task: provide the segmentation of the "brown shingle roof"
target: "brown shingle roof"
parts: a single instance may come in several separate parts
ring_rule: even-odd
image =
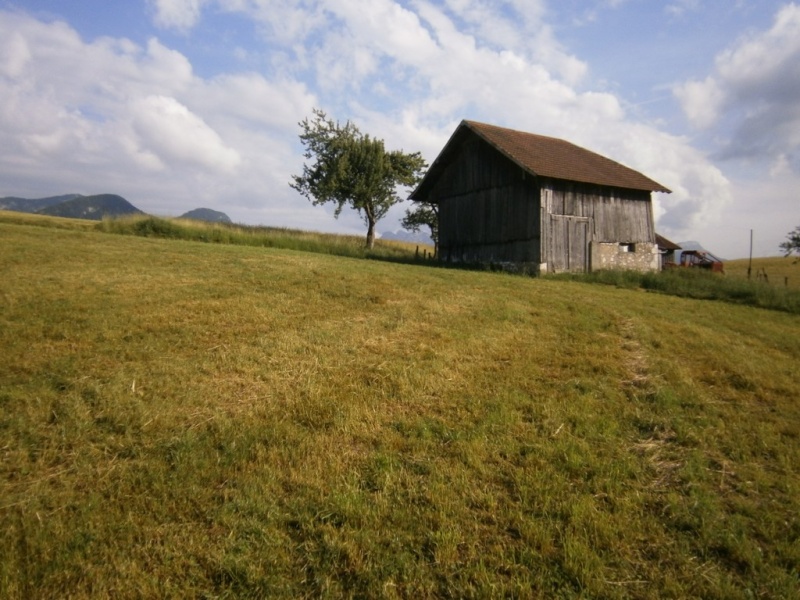
[[[468,120],[463,120],[431,167],[424,180],[411,195],[411,199],[420,199],[425,195],[433,180],[437,179],[442,169],[461,140],[471,132],[484,140],[500,152],[529,172],[538,176],[622,188],[670,193],[669,189],[645,176],[641,173],[605,157],[561,139],[529,133]]]
[[[461,122],[501,152],[526,169],[537,175],[566,180],[623,188],[649,191],[670,192],[670,190],[640,173],[617,162],[561,139],[523,132],[473,121]]]
[[[656,233],[656,243],[660,249],[669,250],[682,250],[681,246]]]

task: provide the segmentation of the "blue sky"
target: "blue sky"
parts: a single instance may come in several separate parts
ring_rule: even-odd
[[[675,241],[696,240],[723,257],[746,257],[753,228],[756,256],[779,255],[778,245],[800,221],[800,3],[763,0],[400,0],[39,0],[0,0],[0,196],[39,197],[64,193],[118,193],[149,213],[174,216],[199,206],[222,210],[238,222],[362,234],[365,226],[353,212],[334,219],[331,208],[313,206],[287,184],[303,165],[298,123],[318,106],[340,121],[350,120],[394,150],[419,151],[432,162],[459,122],[466,118],[567,139],[639,170],[673,190],[672,194],[654,194],[657,230]],[[407,205],[399,205],[378,225],[378,231],[395,231]]]

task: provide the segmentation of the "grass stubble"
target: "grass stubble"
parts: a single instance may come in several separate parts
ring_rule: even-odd
[[[711,598],[796,597],[800,588],[800,367],[800,324],[797,315],[570,281],[537,280],[493,273],[438,269],[286,250],[104,235],[98,232],[0,224],[0,349],[0,597],[502,597]]]

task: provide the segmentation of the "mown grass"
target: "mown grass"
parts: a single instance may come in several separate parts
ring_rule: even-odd
[[[122,218],[104,219],[95,226],[102,232],[148,237],[286,249],[357,258],[375,258],[409,261],[415,259],[416,247],[409,243],[387,240],[376,240],[374,248],[366,249],[364,238],[359,236],[328,234],[282,228],[221,223],[212,223],[195,220],[154,217],[147,214]]]
[[[790,314],[716,302],[710,319],[709,303],[608,286],[359,260],[287,250],[128,237],[0,224],[0,348],[0,597],[504,597],[704,598],[795,597],[800,587],[800,320]]]
[[[433,247],[395,240],[377,240],[373,249],[366,249],[364,237],[316,232],[268,226],[254,226],[230,223],[212,223],[198,220],[139,215],[103,219],[99,222],[81,219],[71,219],[34,214],[0,210],[0,223],[86,231],[92,230],[116,234],[165,239],[295,250],[355,258],[378,259],[399,262],[427,262],[433,251]]]
[[[252,226],[140,215],[118,218],[106,218],[99,222],[0,211],[0,222],[64,229],[96,230],[108,233],[165,239],[286,249],[354,258],[362,258],[486,271],[488,265],[444,265],[431,261],[433,249],[428,246],[391,240],[377,240],[374,249],[366,249],[362,237],[261,226]],[[792,269],[793,259],[763,258],[752,261],[751,276],[747,279],[747,270],[751,263],[745,259],[726,262],[730,278],[700,270],[679,269],[662,273],[639,273],[631,271],[602,271],[591,273],[550,275],[557,280],[574,280],[590,283],[608,284],[630,289],[639,288],[684,297],[725,301],[800,314],[800,277],[794,277],[796,269]]]
[[[0,223],[36,226],[49,228],[85,231],[95,230],[97,223],[94,221],[83,219],[58,217],[4,210],[0,210]]]
[[[552,275],[547,277],[555,280],[605,284],[628,289],[640,289],[688,298],[722,301],[762,308],[800,314],[800,287],[790,287],[784,284],[774,285],[754,277],[749,280],[744,276],[734,267],[733,273],[719,274],[700,269],[692,269],[678,268],[661,272],[642,273],[631,271],[598,271],[590,273]]]

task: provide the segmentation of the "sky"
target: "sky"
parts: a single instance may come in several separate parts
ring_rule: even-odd
[[[353,122],[363,132],[384,140],[388,150],[420,151],[430,164],[463,118],[565,139],[632,167],[672,190],[672,194],[653,194],[657,231],[675,242],[694,240],[724,259],[748,257],[752,230],[754,256],[780,256],[779,245],[800,221],[800,2],[761,0],[116,0],[0,0],[0,195],[35,198],[68,193],[121,195],[147,213],[174,217],[199,206],[223,211],[236,222],[361,235],[367,230],[356,212],[346,210],[335,220],[332,206],[315,206],[288,185],[293,175],[301,173],[304,162],[299,123],[319,107],[335,120]],[[377,226],[378,232],[396,231],[410,201],[395,206]]]

